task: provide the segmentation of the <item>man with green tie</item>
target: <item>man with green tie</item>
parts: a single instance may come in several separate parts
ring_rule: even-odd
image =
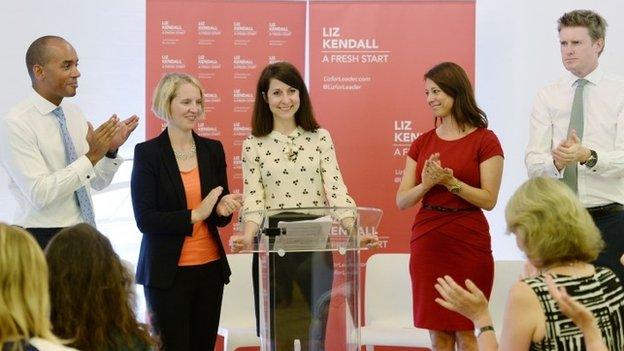
[[[558,27],[562,62],[569,74],[555,82],[542,88],[536,98],[530,120],[530,134],[524,160],[530,177],[548,177],[559,178],[574,191],[592,216],[607,245],[595,263],[609,268],[617,274],[621,282],[624,283],[624,269],[618,261],[624,251],[624,139],[624,79],[604,72],[599,65],[599,58],[605,47],[606,20],[595,12],[588,10],[574,10],[563,15],[558,21]],[[561,230],[565,230],[565,223],[561,223]]]

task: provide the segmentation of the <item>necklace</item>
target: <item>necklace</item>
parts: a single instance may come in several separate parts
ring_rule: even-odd
[[[294,162],[296,162],[298,154],[298,150],[294,150],[289,144],[288,150],[283,150],[286,155],[288,160]]]
[[[294,144],[294,141],[295,137],[288,136],[288,141],[282,151],[286,156],[288,160],[292,162],[296,162],[298,155],[299,150],[301,150],[301,148]]]
[[[563,268],[565,270],[571,269],[572,270],[572,274],[560,273],[550,273],[553,274],[576,275],[578,275],[576,270],[580,270],[583,268],[582,265],[583,262],[577,261],[570,261],[572,262],[563,263],[554,265],[541,270],[540,273],[542,274],[546,274],[553,270],[554,269],[559,269]],[[581,264],[581,266],[578,265]]]
[[[184,161],[193,158],[196,154],[196,147],[194,142],[191,147],[188,151],[183,152],[179,152],[174,150],[174,155],[177,160]]]

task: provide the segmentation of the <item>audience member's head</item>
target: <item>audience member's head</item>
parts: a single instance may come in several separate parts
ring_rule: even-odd
[[[301,75],[295,66],[287,62],[276,62],[266,66],[261,73],[257,83],[254,107],[252,115],[252,134],[257,137],[267,136],[273,129],[273,114],[268,103],[269,89],[272,80],[277,80],[297,90],[299,101],[299,106],[295,114],[295,123],[306,131],[314,131],[320,127],[315,119],[309,94],[304,81]]]
[[[34,238],[24,230],[0,222],[0,350],[7,341],[29,340],[30,338],[37,337],[54,341],[58,341],[51,331],[51,326],[49,318],[50,306],[48,291],[48,270],[43,253]],[[21,350],[21,346],[16,342],[14,350]]]
[[[50,295],[52,307],[51,321],[56,334],[64,338],[72,339],[72,346],[82,350],[113,350],[122,346],[150,344],[149,334],[137,323],[132,307],[133,295],[131,274],[114,251],[109,240],[96,229],[87,224],[79,224],[63,230],[56,235],[46,248],[46,255],[50,272]]]
[[[580,261],[585,262],[593,262],[604,246],[600,233],[587,210],[583,207],[575,194],[563,183],[557,180],[549,178],[533,178],[522,184],[509,200],[505,213],[508,231],[514,233],[519,247],[526,255],[533,265],[539,268],[547,267],[557,263]]]

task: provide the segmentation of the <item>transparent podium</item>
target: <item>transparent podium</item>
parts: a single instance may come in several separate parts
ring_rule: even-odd
[[[286,208],[278,210],[247,213],[243,215],[243,221],[252,220],[261,224],[252,251],[254,255],[254,288],[262,351],[360,351],[359,327],[360,323],[360,250],[365,250],[367,246],[362,244],[366,238],[377,234],[377,230],[382,214],[382,210],[371,208],[317,208]]]

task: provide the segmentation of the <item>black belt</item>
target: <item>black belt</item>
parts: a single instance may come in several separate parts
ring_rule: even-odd
[[[593,218],[594,217],[600,217],[611,213],[623,211],[624,209],[624,205],[623,205],[619,203],[612,203],[610,204],[587,208],[587,210]]]
[[[445,207],[426,204],[422,204],[422,208],[429,210],[432,210],[440,212],[452,212],[471,211],[475,211],[479,209],[473,207],[469,208],[449,208]]]

